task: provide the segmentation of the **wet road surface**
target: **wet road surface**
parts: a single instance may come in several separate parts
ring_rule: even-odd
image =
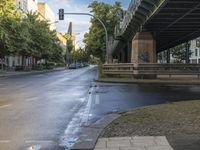
[[[166,87],[160,86],[120,84],[93,83],[93,79],[96,73],[94,67],[82,68],[84,69],[62,71],[35,75],[27,75],[16,77],[0,79],[0,150],[24,150],[31,149],[56,150],[60,150],[68,147],[75,142],[81,132],[81,128],[90,124],[105,115],[114,111],[123,110],[148,105],[157,104],[175,101],[193,99],[200,99],[200,87],[188,86],[187,87],[181,86],[170,86]]]
[[[95,74],[95,70],[91,68],[86,68],[82,69],[63,71],[56,72],[36,75],[31,75],[1,79],[0,82],[0,150],[21,150],[32,149],[30,148],[33,144],[35,147],[40,147],[45,150],[50,149],[54,150],[59,149],[60,138],[64,132],[74,115],[84,103],[84,99],[90,87],[91,82],[93,79]]]

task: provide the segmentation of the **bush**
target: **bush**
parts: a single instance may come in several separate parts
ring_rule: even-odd
[[[32,67],[32,70],[43,70],[43,65],[36,65]]]
[[[47,62],[45,65],[44,63],[45,69],[53,69],[55,67],[55,63],[53,62]]]
[[[56,67],[65,67],[65,64],[63,63],[56,63]]]
[[[26,67],[28,66],[24,67],[26,66],[15,66],[15,71],[31,71],[33,69],[30,67]]]
[[[15,69],[15,71],[24,71],[24,67],[22,66],[16,66]]]

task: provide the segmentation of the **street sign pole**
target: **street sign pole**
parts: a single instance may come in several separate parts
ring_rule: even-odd
[[[61,20],[64,20],[64,15],[85,15],[90,16],[96,19],[100,22],[103,27],[105,31],[106,39],[106,44],[105,42],[106,46],[106,54],[105,59],[107,64],[108,62],[109,55],[108,48],[108,33],[105,25],[101,19],[96,16],[92,15],[94,14],[86,13],[66,13],[65,14],[64,9],[59,9],[59,20],[60,18],[60,14],[61,16]]]

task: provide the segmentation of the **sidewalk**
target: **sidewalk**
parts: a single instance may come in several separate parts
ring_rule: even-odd
[[[88,127],[75,144],[70,150],[199,150],[200,148],[200,100],[193,100],[195,101],[176,102],[168,104],[163,104],[150,106],[119,112],[116,114],[111,114],[107,115],[100,120]]]
[[[99,138],[94,150],[173,150],[166,138],[165,136],[135,136],[133,137],[122,137],[104,138]]]
[[[33,71],[26,72],[20,71],[2,71],[4,72],[0,71],[0,78],[3,77],[9,77],[23,75],[36,74],[45,73],[57,71],[61,71],[67,69],[64,67],[59,67],[61,68],[56,68],[51,70],[47,70]]]

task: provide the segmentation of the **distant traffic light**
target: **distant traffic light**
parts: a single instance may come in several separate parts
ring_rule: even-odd
[[[59,9],[59,20],[64,20],[64,9]]]

